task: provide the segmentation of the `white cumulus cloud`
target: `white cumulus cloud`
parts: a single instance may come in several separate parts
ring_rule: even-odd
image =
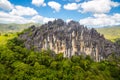
[[[66,21],[67,23],[73,20],[74,19],[67,19]]]
[[[33,21],[31,22],[39,23],[43,23],[43,21],[44,17],[39,15],[34,15],[36,16],[33,16],[31,20]]]
[[[33,22],[36,23],[48,23],[46,22],[55,20],[55,18],[51,18],[45,17],[38,15],[33,16],[29,18],[26,18],[22,16],[17,15],[13,15],[6,12],[0,11],[0,23],[16,23],[21,24]]]
[[[44,3],[44,0],[32,0],[32,4],[39,7],[40,6],[46,6],[46,3]]]
[[[38,14],[38,13],[35,9],[28,7],[19,6],[15,6],[14,10],[13,8],[12,11],[9,13],[13,15],[26,16],[32,16]]]
[[[120,25],[120,14],[116,13],[112,15],[100,14],[94,14],[93,17],[90,17],[82,19],[79,21],[80,23],[81,24],[89,26],[100,26],[98,27],[105,26],[109,26],[116,25]]]
[[[55,19],[56,18],[52,18],[44,17],[43,22],[43,23],[47,23],[49,21],[54,21]]]
[[[80,4],[74,3],[69,3],[65,5],[64,4],[64,9],[69,10],[76,10],[80,8]]]
[[[83,12],[87,12],[100,13],[108,13],[111,9],[112,7],[116,7],[120,5],[120,3],[111,1],[112,0],[89,0],[89,1],[81,3],[81,7],[83,10]]]
[[[12,4],[7,0],[0,0],[0,8],[4,10],[10,10],[14,8],[14,5]]]
[[[31,22],[23,17],[15,15],[12,15],[8,13],[2,12],[0,12],[0,23],[17,23],[21,24],[26,23],[28,23]]]
[[[54,1],[50,1],[49,3],[48,1],[48,5],[57,12],[59,12],[61,8],[61,4],[58,3]]]
[[[35,23],[47,23],[49,21],[54,21],[55,19],[56,18],[51,18],[45,17],[38,15],[36,15],[32,17],[31,21]]]

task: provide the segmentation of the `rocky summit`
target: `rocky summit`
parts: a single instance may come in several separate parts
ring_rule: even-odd
[[[68,22],[70,23],[65,23],[63,20],[59,19],[56,20],[52,22],[50,20],[49,22],[39,27],[32,26],[28,29],[23,32],[19,37],[20,39],[24,40],[25,47],[28,49],[34,49],[35,51],[39,51],[43,49],[49,49],[53,51],[57,54],[59,53],[63,53],[63,56],[66,57],[71,57],[73,55],[81,55],[81,54],[85,56],[88,55],[90,55],[93,60],[98,61],[105,59],[107,56],[114,52],[116,53],[120,52],[120,48],[114,43],[113,43],[110,41],[105,39],[104,36],[97,32],[94,28],[90,29],[89,29],[83,25],[81,25],[77,22],[73,21]]]

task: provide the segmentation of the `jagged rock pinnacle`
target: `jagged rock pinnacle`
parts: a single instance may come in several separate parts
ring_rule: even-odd
[[[97,32],[94,28],[90,29],[87,28],[82,25],[81,26],[78,22],[72,21],[68,22],[70,23],[65,23],[63,20],[59,19],[52,22],[50,20],[48,23],[43,25],[39,27],[31,26],[28,31],[25,32],[19,36],[20,38],[21,39],[25,41],[24,43],[26,48],[29,49],[34,48],[35,51],[40,51],[42,49],[49,49],[53,50],[56,54],[61,53],[65,54],[64,55],[64,57],[71,57],[73,55],[81,55],[81,54],[85,56],[88,55],[90,55],[95,61],[99,61],[106,58],[108,55],[114,52],[118,52],[120,50],[118,49],[117,49],[116,45],[109,41],[104,38],[104,36]]]

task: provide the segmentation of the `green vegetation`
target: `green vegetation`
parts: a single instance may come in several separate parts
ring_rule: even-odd
[[[100,28],[97,29],[98,32],[104,35],[105,38],[111,40],[111,41],[115,41],[116,38],[120,38],[120,27],[116,26],[118,27],[112,27]]]
[[[17,37],[17,34],[15,33],[4,33],[6,34],[1,34],[0,37],[0,45],[4,45],[8,42],[7,41],[15,37]]]
[[[0,37],[5,38],[5,43],[8,43],[6,44],[0,45],[0,80],[120,80],[120,58],[115,58],[115,56],[112,56],[107,60],[99,62],[95,62],[92,60],[91,60],[90,56],[87,56],[85,59],[82,55],[80,56],[74,56],[71,58],[63,58],[63,57],[62,53],[58,54],[53,54],[55,53],[50,50],[43,50],[39,52],[35,52],[31,50],[26,50],[28,49],[24,48],[23,41],[19,40],[15,35],[13,39],[13,35],[9,36],[11,35],[5,36],[7,35],[3,35]],[[4,43],[3,41],[2,43]],[[7,38],[8,37],[10,38]],[[8,40],[9,39],[11,40]]]

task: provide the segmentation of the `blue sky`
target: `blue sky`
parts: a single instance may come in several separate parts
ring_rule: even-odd
[[[49,21],[53,21],[54,19],[58,19],[58,18],[62,19],[67,22],[71,20],[74,20],[80,22],[80,24],[82,24],[88,26],[105,26],[120,25],[120,1],[118,0],[0,0],[0,23],[27,23],[31,22],[40,23],[45,23]]]

